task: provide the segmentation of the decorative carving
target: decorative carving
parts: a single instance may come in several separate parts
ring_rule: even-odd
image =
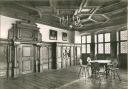
[[[37,28],[36,24],[33,24],[25,22],[16,22],[16,24],[13,24],[12,30],[11,28],[9,31],[9,39],[11,39],[19,41],[36,41],[41,42],[42,41],[42,37],[40,33],[38,28]]]
[[[32,72],[37,72],[38,64],[35,62],[37,61],[39,57],[36,56],[38,53],[39,52],[42,40],[42,38],[41,33],[40,33],[38,28],[37,28],[36,24],[33,24],[29,22],[25,22],[21,21],[19,22],[15,22],[17,23],[13,24],[13,27],[9,30],[8,34],[8,38],[11,42],[12,43],[11,52],[11,57],[12,61],[11,59],[12,64],[11,69],[11,75],[12,77],[16,77],[20,74],[24,74]]]

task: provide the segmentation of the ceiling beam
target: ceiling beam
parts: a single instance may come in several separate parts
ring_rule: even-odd
[[[54,15],[57,11],[56,6],[56,0],[49,0],[50,6],[53,10]]]
[[[97,33],[105,31],[109,32],[110,31],[119,30],[123,27],[127,27],[127,24],[120,24],[118,25],[110,26],[102,28],[94,29],[86,31],[80,31],[80,34],[83,35],[87,33]]]
[[[109,15],[107,14],[117,13],[122,11],[126,9],[127,9],[127,7],[123,7],[125,8],[122,8],[115,10],[108,12],[102,14]],[[127,11],[126,10],[126,12],[127,12]]]
[[[120,12],[126,9],[127,9],[127,7],[123,7],[125,8],[122,8],[108,12],[104,13],[96,13],[93,15],[101,15],[105,14],[106,15],[111,14],[116,12]],[[78,16],[83,15],[89,15],[91,14],[87,14],[83,12],[82,13],[78,13]]]
[[[78,13],[82,10],[83,6],[85,6],[86,7],[88,3],[88,0],[82,0],[82,2],[79,8]]]
[[[95,14],[97,10],[99,10],[100,7],[99,6],[90,14],[89,19],[91,19],[94,14]]]
[[[37,12],[40,17],[41,18],[42,18],[42,14],[40,10],[36,8],[34,8],[30,6],[25,5],[15,2],[15,4],[23,7]]]
[[[104,7],[100,8],[100,10],[104,9],[108,8],[107,9],[119,4],[121,4],[121,0],[120,2],[114,3]]]
[[[88,0],[82,0],[82,1],[79,8],[75,11],[74,15],[77,15],[79,12],[80,14],[80,12],[85,4],[85,6],[87,6]],[[85,3],[85,1],[86,1],[86,2]]]
[[[80,31],[84,31],[86,28],[86,31],[93,30],[93,29],[97,29],[110,26],[114,25],[112,26],[119,24],[117,25],[124,23],[122,24],[127,23],[125,16],[121,16],[123,17],[118,17],[109,21],[105,23],[100,24],[102,23],[99,24],[99,23],[88,25],[90,26],[82,26],[84,27],[78,30]]]

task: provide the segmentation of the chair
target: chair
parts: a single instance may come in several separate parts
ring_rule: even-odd
[[[118,62],[116,58],[112,58],[114,59],[110,59],[112,60],[111,64],[112,64],[110,68],[109,67],[111,75],[114,77],[115,80],[116,74],[118,78],[121,82],[121,80],[118,70],[119,72],[119,68],[116,66],[118,66]]]
[[[98,62],[94,62],[92,63],[91,64],[92,74],[91,79],[96,80],[94,79],[99,80],[96,82],[99,82],[101,84],[102,77],[103,79],[106,74],[105,71],[102,71],[99,63]]]
[[[82,60],[83,59],[80,59],[79,64],[80,64],[80,68],[79,72],[78,77],[80,77],[80,74],[84,72],[85,78],[86,76],[87,71],[88,73],[88,66],[87,65],[83,65]]]
[[[91,63],[92,76],[94,76],[94,78],[99,77],[100,66],[99,63],[95,62],[93,63]]]
[[[88,77],[91,77],[92,72],[91,69],[91,58],[89,57],[87,57],[87,67]]]

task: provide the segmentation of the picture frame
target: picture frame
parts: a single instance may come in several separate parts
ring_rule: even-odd
[[[66,32],[62,32],[62,39],[63,41],[67,41],[67,33]]]
[[[57,31],[53,30],[50,30],[49,33],[49,39],[52,40],[57,40]]]

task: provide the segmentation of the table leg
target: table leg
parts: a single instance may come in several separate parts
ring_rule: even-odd
[[[109,74],[109,68],[107,64],[105,64],[105,68],[106,74],[106,78],[108,78]]]

